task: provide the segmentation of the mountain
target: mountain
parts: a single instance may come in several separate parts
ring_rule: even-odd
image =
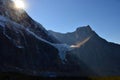
[[[53,35],[60,41],[65,44],[69,45],[73,48],[72,50],[67,52],[66,57],[68,61],[71,60],[74,62],[72,63],[79,64],[80,68],[82,65],[81,61],[86,65],[94,72],[96,72],[97,75],[102,76],[119,76],[120,74],[120,64],[119,66],[120,60],[120,45],[113,43],[107,41],[96,34],[96,32],[91,29],[89,25],[87,26],[85,26],[77,28],[76,31],[72,32],[66,33],[65,34],[52,31],[48,31]],[[87,71],[89,72],[87,73],[91,73],[85,68],[82,69]],[[71,58],[67,56],[72,56]],[[74,56],[75,58],[72,57]]]
[[[87,73],[84,71],[81,70],[83,69],[76,64],[71,63],[67,61],[65,61],[66,52],[69,51],[70,47],[67,45],[61,44],[61,42],[46,30],[43,26],[32,19],[24,10],[20,9],[16,9],[12,0],[0,0],[0,80],[1,78],[1,74],[4,78],[4,75],[8,77],[19,76],[26,76],[30,77],[31,76],[38,77],[42,76],[43,77],[47,77],[66,76],[75,76],[84,77],[85,75],[85,79]],[[85,64],[84,64],[87,69],[90,70]],[[14,78],[10,78],[10,80],[12,79]]]
[[[51,44],[54,43],[58,43],[58,42],[53,36],[49,35],[47,30],[40,24],[35,21],[27,15],[27,13],[23,10],[18,10],[13,7],[13,2],[10,0],[0,0],[0,72],[17,72],[24,73],[32,75],[39,75],[43,72],[47,72],[43,74],[46,74],[46,76],[48,72],[53,72],[53,74],[55,74],[54,72],[60,71],[59,70],[60,66],[62,63],[60,58],[59,57],[57,48],[56,48]]]
[[[20,9],[16,9],[12,0],[0,0],[0,77],[5,75],[8,76],[24,76],[31,77],[29,76],[40,77],[56,77],[60,76],[71,77],[80,77],[86,80],[88,76],[93,76],[114,75],[119,75],[120,70],[119,61],[120,45],[108,42],[100,37],[93,31],[89,25],[87,26],[77,28],[76,31],[69,33],[64,34],[51,31],[47,31],[42,25],[32,19],[24,10]]]

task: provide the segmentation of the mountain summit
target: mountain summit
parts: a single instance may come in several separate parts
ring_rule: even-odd
[[[65,43],[69,45],[73,45],[78,43],[83,40],[91,36],[95,33],[91,28],[88,24],[88,26],[78,27],[76,30],[76,31],[63,34],[64,33],[53,32],[55,31],[49,30],[50,33],[60,41],[63,43]]]
[[[40,24],[33,20],[24,10],[20,9],[16,9],[14,5],[14,2],[11,0],[0,0],[0,15],[12,21],[14,21],[14,22],[19,24],[25,27],[25,28],[29,28],[29,30],[30,30],[36,34],[36,35],[42,37],[40,38],[44,38],[44,39],[49,41],[52,42],[59,42],[53,38],[55,37],[52,37],[52,36],[48,34],[47,30]]]

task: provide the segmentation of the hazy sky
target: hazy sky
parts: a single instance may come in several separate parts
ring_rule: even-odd
[[[55,31],[64,33],[69,32],[75,31],[76,28],[82,26],[86,25],[90,25],[93,30],[99,35],[103,38],[111,42],[120,43],[120,0],[26,0],[28,7],[26,10],[31,17],[40,23],[48,30],[53,30]]]

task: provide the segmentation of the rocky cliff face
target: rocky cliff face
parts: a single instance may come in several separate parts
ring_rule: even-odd
[[[18,72],[30,74],[38,75],[42,72],[55,72],[59,71],[59,68],[62,63],[60,59],[58,54],[58,50],[54,47],[53,47],[52,43],[57,43],[57,40],[53,37],[50,35],[48,33],[46,29],[42,27],[42,25],[36,22],[30,18],[24,10],[18,10],[14,8],[13,3],[11,0],[0,0],[0,72]]]
[[[24,10],[20,9],[16,9],[12,0],[0,0],[0,15],[6,17],[12,21],[13,21],[25,27],[25,28],[29,28],[29,30],[33,32],[38,36],[53,43],[58,43],[58,42],[55,38],[48,34],[47,30],[40,24],[33,20]]]

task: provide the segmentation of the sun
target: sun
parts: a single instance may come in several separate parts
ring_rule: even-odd
[[[15,4],[15,8],[21,9],[25,9],[25,4],[24,0],[13,0],[14,4]]]

